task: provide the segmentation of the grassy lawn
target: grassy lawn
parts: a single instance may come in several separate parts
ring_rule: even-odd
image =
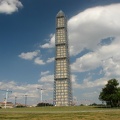
[[[32,108],[22,108],[4,109],[0,109],[0,120],[120,120],[120,109],[117,109],[101,108],[88,107],[82,106],[77,106],[75,107],[50,107]]]

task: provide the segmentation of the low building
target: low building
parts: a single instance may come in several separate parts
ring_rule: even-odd
[[[6,108],[13,108],[14,106],[15,105],[11,102],[7,102],[6,104]],[[0,106],[1,108],[5,108],[5,102],[0,102]]]

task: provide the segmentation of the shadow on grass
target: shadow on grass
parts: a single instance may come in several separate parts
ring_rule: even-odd
[[[106,106],[92,106],[95,108],[108,109],[120,109],[120,107],[116,107]]]

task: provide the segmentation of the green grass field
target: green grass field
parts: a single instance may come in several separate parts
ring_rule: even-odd
[[[91,107],[81,106],[77,106],[73,107],[49,107],[31,108],[22,108],[4,109],[0,109],[0,120],[120,120],[120,109],[100,108]]]

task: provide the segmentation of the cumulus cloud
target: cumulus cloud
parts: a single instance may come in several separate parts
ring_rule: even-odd
[[[80,53],[84,48],[86,48],[90,50],[95,50],[98,46],[102,39],[112,36],[113,37],[119,36],[120,27],[119,23],[120,17],[117,15],[120,15],[120,11],[118,11],[118,9],[120,6],[120,4],[111,4],[113,5],[104,6],[100,6],[92,8],[87,9],[84,11],[71,18],[68,23],[69,32],[70,46],[70,51],[71,55],[76,55]]]
[[[110,77],[114,77],[115,78],[119,76],[120,76],[120,55],[117,59],[116,61],[115,57],[117,56],[113,57],[103,61],[103,71],[105,74],[105,76]],[[119,60],[119,61],[118,62],[118,60]]]
[[[20,0],[0,0],[0,13],[11,14],[16,11],[18,11],[18,9],[23,7],[22,2],[21,4]]]
[[[120,66],[120,61],[119,63],[120,57],[120,53],[117,51],[119,51],[120,37],[116,37],[118,38],[114,39],[112,43],[108,45],[105,45],[100,47],[95,51],[88,53],[79,58],[77,58],[75,62],[71,65],[72,70],[75,72],[82,72],[89,71],[101,66],[103,68],[103,72],[104,72],[106,76],[116,76],[120,75],[120,70],[119,72]]]
[[[107,77],[101,78],[94,80],[93,79],[90,75],[89,77],[83,79],[80,84],[79,81],[76,75],[72,75],[72,84],[74,89],[82,89],[91,88],[100,87],[100,88],[105,85],[110,78]]]
[[[45,63],[43,60],[38,57],[36,59],[35,57],[34,63],[40,65],[44,65]]]
[[[91,70],[96,68],[100,66],[101,64],[101,59],[98,58],[99,55],[97,53],[91,52],[92,53],[85,54],[85,55],[81,57],[76,59],[76,60],[71,66],[72,71],[77,72],[83,72]]]
[[[51,83],[53,84],[54,80],[54,75],[45,75],[41,77],[38,81],[38,82]]]
[[[52,58],[47,58],[49,59],[45,62],[49,63],[53,62],[55,58],[53,56]]]
[[[28,60],[31,60],[37,56],[40,52],[39,50],[31,52],[24,53],[24,52],[19,55],[20,58]]]
[[[53,93],[53,88],[54,79],[54,75],[52,74],[48,74],[51,72],[49,71],[44,71],[46,72],[41,72],[41,76],[39,80],[38,81],[39,83],[43,85],[43,87],[41,88],[45,89],[44,92],[50,92],[50,93],[53,97],[53,94],[52,95],[51,92]],[[50,95],[46,93],[47,97],[48,96]]]
[[[29,52],[24,53],[26,52],[24,52],[19,55],[18,56],[23,59],[28,60],[33,60],[35,64],[41,65],[45,65],[46,63],[50,63],[54,61],[54,57],[50,58],[49,58],[45,61],[41,58],[39,57],[40,53],[40,50],[35,50],[37,51]]]
[[[28,91],[32,91],[30,92],[35,91],[36,91],[37,87],[42,86],[38,84],[19,84],[13,81],[8,81],[10,82],[0,82],[0,88],[6,90],[7,90],[7,89],[12,91],[12,95],[17,95],[15,96],[23,95],[27,93],[31,93]]]
[[[98,87],[102,86],[106,84],[108,79],[104,78],[101,78],[93,81],[92,78],[93,77],[89,77],[84,79],[82,85],[81,83],[80,88],[89,88]]]
[[[23,91],[31,90],[32,88],[32,90],[37,88],[37,87],[42,85],[37,84],[19,84],[14,81],[9,81],[7,82],[0,82],[0,88],[6,90],[8,89],[14,91],[12,92],[16,91],[20,91],[18,90]]]
[[[50,38],[49,43],[47,43],[43,45],[39,46],[42,48],[53,48],[55,45],[55,34],[50,34]]]
[[[46,75],[50,73],[50,71],[44,71],[46,72],[41,72],[41,76],[42,76]]]

